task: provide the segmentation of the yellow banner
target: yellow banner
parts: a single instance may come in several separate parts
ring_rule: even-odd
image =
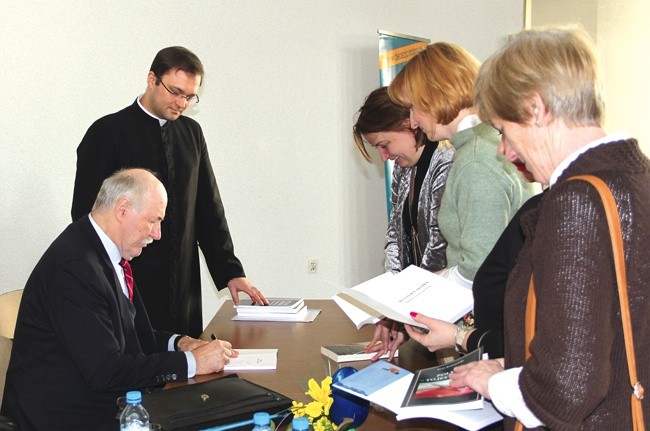
[[[387,51],[381,52],[379,54],[379,66],[380,70],[392,67],[401,63],[405,63],[417,54],[418,52],[426,47],[429,44],[425,42],[415,42],[415,43],[405,46]]]

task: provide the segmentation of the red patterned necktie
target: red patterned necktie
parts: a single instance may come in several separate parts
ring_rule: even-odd
[[[118,264],[123,268],[130,301],[133,302],[133,279],[131,267],[129,262],[122,258]]]

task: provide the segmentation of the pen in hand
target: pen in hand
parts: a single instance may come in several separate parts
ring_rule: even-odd
[[[239,352],[237,350],[233,349],[232,348],[233,356],[231,356],[235,358],[239,356]],[[213,341],[217,340],[217,336],[213,333],[211,335],[211,340]]]

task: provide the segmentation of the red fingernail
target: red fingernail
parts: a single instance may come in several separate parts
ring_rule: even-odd
[[[417,317],[418,313],[413,311],[411,313],[410,311],[410,316],[414,318]]]

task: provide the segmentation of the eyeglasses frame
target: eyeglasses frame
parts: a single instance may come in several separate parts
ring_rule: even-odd
[[[184,100],[189,104],[193,103],[198,104],[199,102],[199,97],[197,94],[191,95],[187,95],[174,91],[171,90],[167,87],[159,76],[154,74],[157,80],[172,96],[183,99]]]

